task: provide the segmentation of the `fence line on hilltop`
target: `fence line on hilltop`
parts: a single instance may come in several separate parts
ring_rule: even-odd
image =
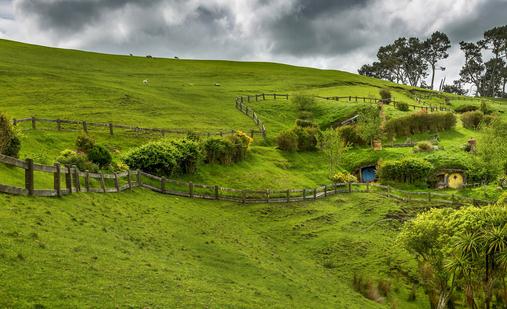
[[[24,186],[20,187],[7,184],[0,184],[0,192],[16,195],[58,197],[78,192],[113,193],[118,193],[138,187],[145,188],[159,193],[200,199],[229,201],[243,203],[284,203],[315,200],[327,197],[331,195],[358,192],[378,193],[384,196],[402,201],[413,201],[451,204],[457,206],[466,204],[483,205],[491,204],[492,202],[460,196],[431,192],[416,192],[399,190],[391,187],[372,183],[336,183],[310,188],[279,190],[281,189],[238,189],[223,187],[216,185],[200,184],[161,177],[149,174],[139,170],[129,170],[118,173],[94,173],[87,171],[81,171],[75,166],[63,166],[58,163],[52,165],[35,164],[32,159],[21,160],[0,154],[0,163],[16,168],[24,170]],[[41,189],[35,188],[36,172],[48,173],[53,175],[53,185]]]
[[[170,134],[185,135],[190,134],[200,136],[223,136],[235,134],[238,130],[221,130],[213,132],[198,132],[187,129],[170,129],[150,128],[118,124],[111,122],[92,122],[80,120],[52,119],[42,118],[33,116],[27,118],[17,119],[13,119],[13,125],[17,126],[18,124],[27,122],[31,123],[31,127],[34,131],[38,128],[37,123],[55,123],[55,131],[82,131],[88,133],[93,127],[98,128],[105,128],[111,136],[115,134],[115,129],[119,129],[138,133],[142,132],[159,134],[163,137]],[[262,135],[263,132],[252,129],[246,132],[252,137],[256,135]],[[64,125],[68,125],[70,127],[65,127]]]

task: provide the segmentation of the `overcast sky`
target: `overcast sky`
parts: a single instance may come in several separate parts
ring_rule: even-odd
[[[437,81],[445,75],[448,80],[456,78],[462,63],[462,56],[457,44],[461,40],[471,41],[479,39],[484,31],[494,26],[507,24],[507,0],[231,0],[6,0],[0,0],[0,38],[9,39],[57,47],[90,50],[109,53],[147,55],[166,57],[273,61],[299,65],[356,72],[361,65],[375,60],[378,47],[386,44],[401,36],[415,36],[423,38],[437,30],[447,33],[453,43],[450,58],[441,64],[447,67],[446,71],[437,75]]]

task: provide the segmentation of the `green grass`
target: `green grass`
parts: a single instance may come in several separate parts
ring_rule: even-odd
[[[420,288],[415,302],[407,302],[411,284],[408,278],[416,272],[413,260],[394,243],[400,223],[385,219],[389,212],[419,209],[417,204],[399,204],[372,194],[341,195],[311,203],[243,205],[164,196],[143,189],[131,193],[113,194],[75,194],[59,199],[0,196],[0,307],[33,307],[38,304],[47,308],[64,307],[171,307],[376,308],[380,307],[417,308],[427,307],[426,299]],[[325,96],[361,96],[378,98],[378,89],[389,88],[395,99],[415,104],[414,92],[432,96],[425,100],[433,104],[444,103],[441,94],[333,70],[321,70],[269,63],[160,59],[108,55],[35,46],[0,40],[0,110],[18,119],[30,116],[120,123],[136,126],[208,131],[256,128],[252,120],[235,109],[234,98],[239,95],[262,93],[298,93]],[[201,165],[196,175],[180,177],[195,182],[242,189],[301,189],[329,183],[326,160],[321,153],[288,153],[278,150],[272,142],[278,133],[294,124],[299,114],[290,100],[268,100],[249,104],[264,122],[268,131],[268,143],[257,138],[245,161],[230,166]],[[37,163],[52,164],[62,150],[74,147],[77,132],[57,132],[42,123],[35,132],[23,122],[21,158],[34,158]],[[368,148],[353,148],[342,157],[342,168],[353,171],[360,166],[383,160],[427,154],[414,154],[411,148],[389,148],[376,152]],[[318,99],[314,113],[315,121],[323,128],[354,115],[363,102],[337,102]],[[117,160],[131,148],[160,137],[118,132],[113,137],[104,130],[92,132],[98,143],[105,145]],[[384,278],[392,282],[392,292],[382,305],[368,300],[351,288],[354,272],[373,280]],[[480,136],[480,132],[466,130],[459,124],[454,130],[440,133],[443,156],[458,153],[468,138]],[[24,176],[21,170],[0,165],[0,183],[23,187]],[[491,186],[458,192],[464,195],[492,199],[499,193]],[[52,188],[52,175],[36,173],[36,188]],[[507,111],[506,101],[488,100],[495,111]],[[481,102],[453,96],[452,106]],[[386,113],[389,118],[407,114],[387,105]],[[414,141],[431,139],[431,133],[410,137]],[[143,85],[143,79],[150,79],[149,85]]]
[[[163,196],[143,190],[117,195],[77,194],[61,199],[41,199],[0,195],[0,257],[1,307],[31,308],[38,303],[46,308],[67,307],[200,307],[271,307],[275,308],[302,307],[379,308],[384,306],[366,299],[351,288],[353,273],[359,273],[371,278],[391,278],[393,291],[386,303],[396,303],[405,308],[425,307],[425,298],[421,294],[416,302],[407,302],[408,280],[389,269],[387,261],[410,272],[412,265],[406,254],[393,243],[398,224],[382,221],[387,212],[401,208],[397,204],[374,195],[359,194],[338,196],[314,203],[297,203],[285,205],[251,205],[247,207],[229,203],[200,201]]]

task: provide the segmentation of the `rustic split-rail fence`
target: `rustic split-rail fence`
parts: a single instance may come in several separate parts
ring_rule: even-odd
[[[16,195],[58,197],[78,192],[117,193],[138,187],[145,188],[160,193],[185,197],[212,200],[222,200],[243,203],[276,203],[306,201],[321,199],[332,195],[359,192],[365,192],[376,193],[403,201],[414,201],[440,203],[459,205],[467,204],[482,205],[492,204],[490,202],[456,195],[431,192],[416,192],[399,190],[391,187],[372,183],[335,183],[323,185],[313,188],[287,189],[283,190],[277,189],[254,190],[229,188],[216,185],[200,184],[161,177],[137,170],[129,170],[117,173],[94,173],[87,171],[81,171],[75,166],[63,166],[58,163],[51,165],[35,164],[32,159],[21,160],[0,154],[0,162],[13,168],[22,169],[24,176],[24,186],[0,183],[0,192]]]

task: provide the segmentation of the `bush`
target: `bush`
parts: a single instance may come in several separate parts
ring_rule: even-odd
[[[387,89],[381,89],[379,92],[379,94],[384,104],[390,104],[391,100],[391,94],[389,90]]]
[[[484,115],[487,115],[492,113],[493,111],[491,110],[486,102],[487,101],[481,101],[480,110]]]
[[[317,127],[317,125],[313,122],[310,120],[301,119],[297,119],[295,124],[296,126],[304,128],[309,127]]]
[[[473,105],[463,105],[456,108],[455,109],[456,112],[459,113],[463,113],[467,112],[476,111],[479,109],[477,106]]]
[[[18,136],[18,134],[15,128],[12,124],[11,121],[7,115],[3,113],[0,113],[0,154],[1,154],[17,158],[19,157],[19,152],[21,148],[21,142]]]
[[[314,117],[313,112],[307,111],[300,111],[298,114],[298,118],[301,119],[306,120],[310,120],[310,122],[313,118]]]
[[[227,165],[244,160],[251,144],[253,140],[246,133],[239,131],[233,135],[226,138],[208,138],[203,144],[205,163],[217,163]]]
[[[433,132],[437,132],[452,129],[456,124],[456,119],[455,115],[449,112],[439,113],[428,113],[421,111],[422,112],[415,113],[402,117],[390,119],[385,126],[385,131],[390,139],[396,137],[407,136],[420,133]]]
[[[331,177],[331,179],[333,182],[334,183],[354,183],[358,182],[357,178],[353,175],[347,172],[339,172],[337,173]]]
[[[466,112],[462,114],[461,119],[464,127],[470,129],[476,130],[479,129],[482,122],[484,118],[484,114],[480,111],[469,111],[471,112]]]
[[[281,132],[277,137],[277,145],[279,149],[285,151],[294,152],[298,150],[298,137],[295,133],[294,130],[288,130]]]
[[[145,172],[161,176],[171,176],[177,172],[177,157],[179,156],[179,152],[172,144],[161,142],[152,142],[134,149],[129,152],[124,159],[125,164],[134,169],[139,169]]]
[[[280,133],[277,139],[278,148],[282,150],[291,151],[316,151],[318,148],[318,141],[321,134],[319,128],[315,127],[303,127],[297,126],[289,130]],[[295,143],[298,147],[293,147]]]
[[[409,107],[408,103],[403,102],[399,102],[396,104],[396,108],[401,111],[409,111]]]
[[[291,101],[295,104],[297,109],[300,111],[312,111],[315,107],[316,103],[314,98],[310,96],[298,95],[293,95]]]
[[[357,130],[355,126],[350,125],[347,125],[340,127],[337,129],[342,139],[345,143],[347,145],[366,145],[367,143],[357,132]]]
[[[211,164],[216,163],[225,165],[232,164],[233,160],[233,156],[234,146],[231,141],[218,137],[208,138],[208,139],[204,141],[203,146],[205,157],[204,161]]]
[[[431,142],[427,141],[420,141],[422,142],[418,142],[414,148],[414,151],[417,152],[429,152],[433,151],[433,146]]]
[[[381,181],[390,181],[414,184],[415,183],[420,184],[426,182],[434,166],[429,162],[425,160],[416,158],[404,158],[406,159],[391,161],[386,161],[381,163],[378,170],[378,175]]]
[[[79,169],[83,171],[87,170],[90,171],[95,172],[99,170],[98,166],[89,161],[88,160],[86,155],[73,150],[67,149],[62,151],[56,159],[56,161],[66,166],[71,166],[75,165]]]
[[[77,138],[75,143],[78,151],[80,152],[87,153],[95,146],[95,140],[87,134],[83,132]]]
[[[97,164],[100,168],[105,167],[111,164],[112,160],[112,156],[110,152],[104,146],[98,145],[94,145],[87,153],[87,157],[92,163]]]

